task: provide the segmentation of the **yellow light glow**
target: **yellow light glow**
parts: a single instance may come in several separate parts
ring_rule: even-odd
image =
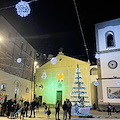
[[[39,66],[39,65],[37,65],[36,67],[38,70]]]
[[[39,63],[36,61],[34,61],[34,65],[37,65]]]
[[[0,42],[2,40],[1,36],[0,38]]]
[[[58,80],[59,82],[63,82],[63,73],[59,73],[58,76]]]

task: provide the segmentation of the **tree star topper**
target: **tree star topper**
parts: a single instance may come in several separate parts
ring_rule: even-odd
[[[17,10],[17,14],[21,16],[21,17],[25,17],[29,15],[27,14],[30,14],[31,8],[30,10],[29,2],[26,2],[21,0],[18,4],[15,5],[15,7]]]

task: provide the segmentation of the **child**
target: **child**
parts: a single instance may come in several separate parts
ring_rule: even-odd
[[[47,113],[47,118],[50,118],[51,111],[50,108],[48,108]]]
[[[44,106],[45,109],[44,111],[46,115],[47,113],[47,105],[45,103],[45,108]]]

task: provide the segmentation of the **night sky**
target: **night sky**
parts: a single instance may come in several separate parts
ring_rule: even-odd
[[[63,49],[64,54],[81,60],[87,61],[87,57],[82,37],[79,27],[78,21],[73,0],[38,0],[38,1],[30,3],[31,12],[28,17],[23,18],[17,15],[16,10],[14,7],[9,9],[0,10],[0,14],[7,19],[7,20],[24,38],[40,53],[49,54],[53,54],[55,57],[58,53],[60,48],[64,48]],[[120,10],[119,3],[109,2],[111,1],[104,3],[97,1],[98,2],[84,1],[76,0],[77,5],[83,31],[85,38],[90,58],[90,61],[93,65],[96,61],[94,57],[96,51],[95,30],[95,24],[101,22],[118,18],[120,18]],[[20,0],[0,0],[0,8],[2,8],[17,4]]]

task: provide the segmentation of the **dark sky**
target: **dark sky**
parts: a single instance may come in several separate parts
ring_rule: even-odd
[[[9,9],[0,10],[0,14],[4,16],[11,25],[29,42],[39,53],[52,54],[56,56],[60,50],[58,49],[62,47],[64,49],[63,52],[67,55],[78,59],[87,61],[87,57],[80,30],[74,4],[73,5],[73,0],[38,0],[38,1],[30,3],[31,12],[28,17],[23,18],[17,15],[16,10],[14,7]],[[110,1],[105,3],[99,2],[98,0],[95,4],[95,2],[89,2],[85,0],[84,2],[79,0],[75,0],[77,5],[83,31],[85,38],[90,58],[91,63],[96,61],[94,57],[96,50],[96,45],[94,28],[96,23],[103,22],[108,20],[115,19],[120,17],[120,10],[119,3],[114,3]],[[2,8],[17,4],[20,0],[1,0],[0,3],[0,8]]]

